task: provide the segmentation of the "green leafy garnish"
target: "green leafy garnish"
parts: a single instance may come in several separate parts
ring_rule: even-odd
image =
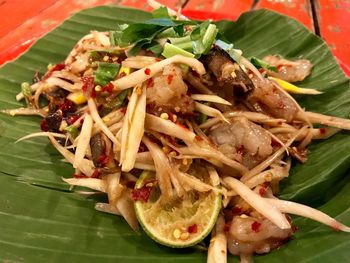
[[[161,7],[153,11],[153,18],[145,21],[146,22],[120,26],[114,31],[110,31],[110,41],[112,45],[124,47],[132,45],[132,48],[128,51],[128,55],[135,56],[143,49],[152,51],[154,54],[159,55],[162,53],[162,46],[156,40],[172,37],[181,37],[185,34],[184,25],[194,25],[198,23],[192,21],[176,20],[169,15],[167,10],[165,7]]]
[[[109,32],[109,36],[111,45],[114,46],[118,46],[122,47],[121,39],[123,32],[128,26],[127,24],[119,24],[116,26],[116,30],[112,31]]]
[[[195,56],[191,53],[186,51],[186,50],[179,48],[179,47],[169,43],[167,43],[164,45],[164,49],[162,55],[166,58],[167,58],[171,57],[175,55],[180,55],[188,57],[193,57]]]
[[[251,63],[258,69],[263,68],[269,70],[270,70],[277,73],[278,71],[276,67],[272,66],[268,63],[260,59],[255,57],[251,57],[250,60]]]
[[[95,84],[103,86],[107,85],[110,81],[114,80],[118,73],[120,69],[120,64],[116,63],[112,63],[100,62],[97,69],[94,73],[94,80]]]
[[[162,7],[153,10],[152,13],[153,18],[170,18],[170,17],[168,13],[168,11],[166,7],[162,6]]]
[[[190,35],[190,37],[192,41],[193,52],[196,56],[197,57],[201,56],[202,54],[206,54],[210,51],[211,47],[215,40],[216,36],[218,32],[216,25],[212,24],[208,21],[205,21],[193,29],[193,30]]]

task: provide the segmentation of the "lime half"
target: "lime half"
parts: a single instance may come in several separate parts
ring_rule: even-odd
[[[192,246],[203,240],[211,231],[215,224],[221,208],[221,195],[213,191],[205,192],[190,191],[182,198],[176,197],[170,200],[165,203],[159,202],[160,192],[156,185],[155,176],[153,172],[144,171],[136,183],[135,188],[136,191],[148,187],[152,187],[151,193],[147,201],[136,201],[135,206],[136,214],[139,222],[147,234],[154,240],[159,243],[169,247],[180,248]],[[210,176],[205,176],[204,180],[208,181]]]

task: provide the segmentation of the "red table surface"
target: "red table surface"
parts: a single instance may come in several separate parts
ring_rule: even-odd
[[[160,2],[172,8],[177,9],[182,7],[183,14],[195,19],[206,19],[211,18],[215,20],[224,19],[228,19],[235,20],[242,13],[253,9],[266,8],[273,10],[292,17],[302,23],[308,28],[318,34],[327,42],[333,53],[339,61],[345,72],[350,76],[350,45],[349,41],[350,27],[349,23],[350,13],[350,1],[346,0],[261,0],[259,1],[249,0],[169,0],[171,1],[160,0]],[[15,58],[26,50],[40,37],[57,26],[64,20],[74,13],[82,9],[95,6],[109,4],[133,7],[151,11],[145,0],[36,0],[34,5],[33,1],[11,0],[4,0],[0,2],[0,14],[10,14],[3,16],[0,31],[0,65]]]

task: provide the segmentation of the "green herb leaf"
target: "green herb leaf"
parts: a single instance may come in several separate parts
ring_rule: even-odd
[[[112,63],[100,62],[97,69],[94,73],[94,80],[95,84],[103,86],[107,85],[110,81],[114,80],[118,73],[120,68],[120,64],[116,63]]]
[[[121,47],[129,45],[127,44],[129,43],[124,43],[121,38],[122,38],[123,30],[124,30],[129,26],[126,24],[121,24],[116,26],[116,30],[114,31],[109,31],[109,36],[111,44],[111,45],[115,46],[119,46]]]
[[[278,72],[277,68],[262,60],[255,57],[252,57],[251,56],[250,61],[255,67],[259,69],[262,68],[276,72]]]
[[[163,49],[163,48],[158,42],[154,41],[153,42],[142,47],[145,48],[147,50],[151,51],[152,53],[158,57],[162,53]]]
[[[166,7],[163,6],[157,9],[154,9],[152,12],[153,18],[169,18],[170,20],[170,17],[168,13],[168,11]]]

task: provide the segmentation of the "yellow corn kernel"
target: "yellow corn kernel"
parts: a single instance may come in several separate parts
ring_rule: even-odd
[[[119,75],[123,73],[127,75],[129,75],[131,72],[131,68],[127,67],[123,67],[123,66],[120,68]]]
[[[81,104],[85,103],[87,101],[85,96],[84,95],[82,91],[78,91],[76,92],[70,93],[67,97],[67,99],[78,105]]]

